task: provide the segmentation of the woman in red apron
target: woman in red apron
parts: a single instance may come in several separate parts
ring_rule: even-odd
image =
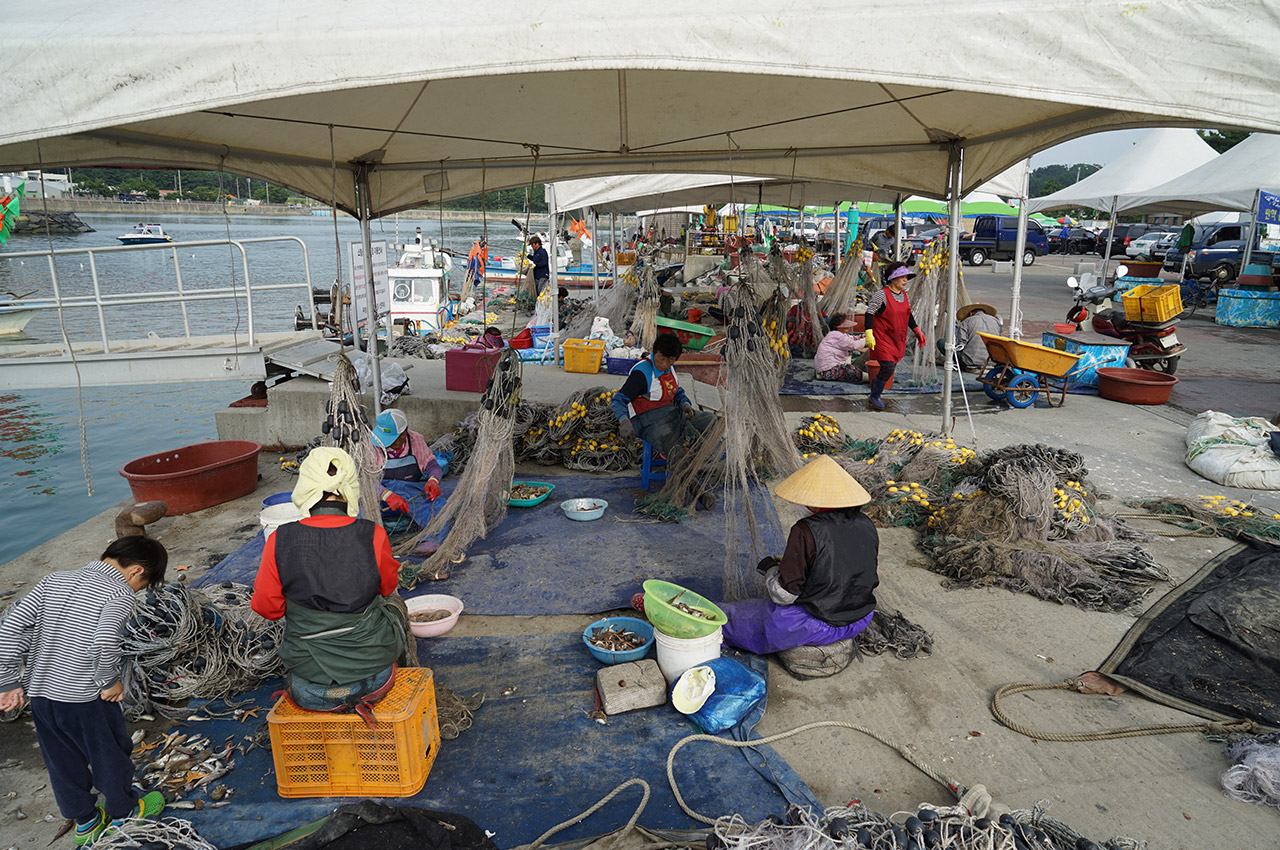
[[[874,410],[883,411],[891,406],[881,398],[882,391],[893,376],[897,362],[904,357],[908,331],[913,331],[920,347],[925,346],[925,336],[913,317],[905,290],[909,282],[915,275],[904,263],[894,262],[885,268],[886,283],[884,288],[872,294],[868,304],[868,312],[872,317],[874,345],[868,359],[879,362],[879,370],[870,384],[869,406]]]

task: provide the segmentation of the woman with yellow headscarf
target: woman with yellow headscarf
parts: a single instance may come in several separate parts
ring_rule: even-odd
[[[389,690],[396,664],[415,664],[406,637],[407,622],[404,607],[397,594],[399,564],[394,558],[386,531],[369,520],[358,518],[359,486],[356,462],[341,448],[314,448],[301,465],[292,501],[308,517],[279,527],[267,538],[251,602],[252,609],[269,620],[285,619],[285,631],[278,652],[286,667],[288,695],[302,708],[316,710],[352,709],[367,715],[368,705]]]

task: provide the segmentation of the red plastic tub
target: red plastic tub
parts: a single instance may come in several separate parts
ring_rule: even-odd
[[[1173,386],[1179,381],[1175,376],[1141,369],[1118,367],[1099,367],[1097,370],[1099,394],[1104,398],[1124,403],[1150,405],[1164,404],[1168,402]]]
[[[258,473],[257,459],[262,448],[260,444],[250,441],[229,440],[201,443],[142,457],[126,463],[119,472],[128,481],[136,502],[163,500],[167,507],[166,516],[187,514],[250,494],[256,489]]]

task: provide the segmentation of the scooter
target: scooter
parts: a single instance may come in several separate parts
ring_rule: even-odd
[[[1128,356],[1136,367],[1152,371],[1173,374],[1186,347],[1178,340],[1175,329],[1179,321],[1177,317],[1158,323],[1131,322],[1125,319],[1124,308],[1112,308],[1094,312],[1090,322],[1091,328],[1095,333],[1124,340],[1131,343]],[[1120,290],[1117,286],[1093,285],[1093,274],[1085,273],[1080,281],[1073,277],[1068,278],[1067,284],[1075,293],[1075,302],[1067,316],[1067,321],[1079,327],[1090,315],[1089,305],[1098,306],[1115,297]]]

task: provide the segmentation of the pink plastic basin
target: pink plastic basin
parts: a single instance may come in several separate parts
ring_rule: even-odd
[[[228,440],[201,443],[142,457],[126,463],[119,472],[128,481],[136,502],[159,500],[166,502],[168,516],[187,514],[250,494],[256,489],[258,471],[257,460],[262,445],[251,441]]]

